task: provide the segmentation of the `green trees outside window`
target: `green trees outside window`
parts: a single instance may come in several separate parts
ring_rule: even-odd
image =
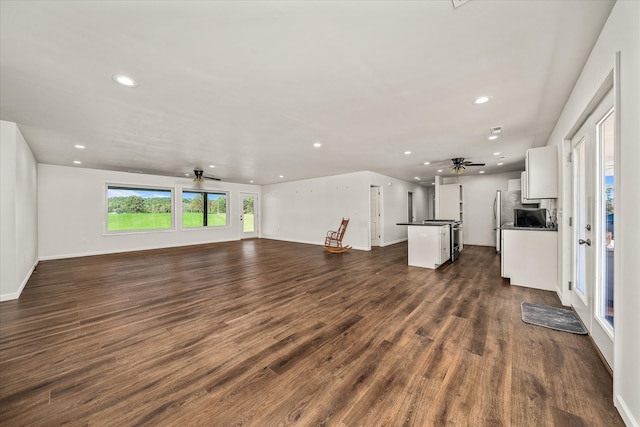
[[[227,209],[227,193],[202,192],[192,191],[183,191],[182,196],[182,224],[184,228],[191,227],[226,226],[228,222]]]
[[[140,188],[121,186],[107,186],[107,228],[108,232],[165,229],[173,228],[172,219],[172,191],[168,189]]]

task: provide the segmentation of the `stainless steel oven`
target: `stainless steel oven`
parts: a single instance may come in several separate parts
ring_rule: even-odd
[[[451,222],[450,238],[451,258],[451,262],[455,262],[459,258],[462,247],[462,240],[461,242],[462,234],[462,222]]]

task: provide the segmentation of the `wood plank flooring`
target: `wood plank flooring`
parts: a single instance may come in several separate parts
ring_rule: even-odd
[[[511,286],[499,277],[499,258],[492,248],[466,246],[458,262],[434,270],[406,266],[407,244],[331,255],[318,246],[256,239],[245,241],[41,262],[19,300],[0,303],[0,424],[4,426],[43,425],[162,426],[623,426],[612,402],[612,381],[587,338],[526,324],[520,321],[521,301],[561,306],[554,293]]]

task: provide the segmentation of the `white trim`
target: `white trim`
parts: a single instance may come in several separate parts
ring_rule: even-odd
[[[320,246],[324,246],[323,242],[313,241],[302,240],[283,238],[266,236],[262,236],[263,239],[280,241],[295,243],[307,244],[311,245]],[[370,251],[371,249],[369,248],[356,246],[352,246],[352,249],[366,251]]]
[[[640,422],[634,418],[631,411],[628,406],[619,394],[616,394],[614,398],[614,404],[618,411],[626,426],[633,427],[640,427]]]
[[[389,242],[385,242],[380,244],[380,247],[384,247],[399,243],[403,242],[408,241],[408,238],[402,238]]]
[[[66,254],[50,256],[43,256],[38,259],[41,261],[72,258],[91,256],[113,254],[152,250],[181,247],[205,245],[215,243],[220,243],[234,241],[238,241],[238,238],[233,238],[229,239],[222,239],[203,242],[195,242],[155,246],[150,246],[133,248],[99,251],[90,252],[84,253]]]
[[[0,294],[0,302],[12,300],[19,299],[20,296],[36,268],[40,260],[36,260],[28,273],[21,284],[17,292],[13,293],[5,294]]]

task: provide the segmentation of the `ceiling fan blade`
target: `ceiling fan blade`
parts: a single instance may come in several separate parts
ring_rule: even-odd
[[[203,176],[204,179],[212,180],[217,181],[221,181],[221,179],[219,178],[213,177]]]
[[[485,166],[485,163],[477,163],[465,162],[464,165],[467,166]]]

